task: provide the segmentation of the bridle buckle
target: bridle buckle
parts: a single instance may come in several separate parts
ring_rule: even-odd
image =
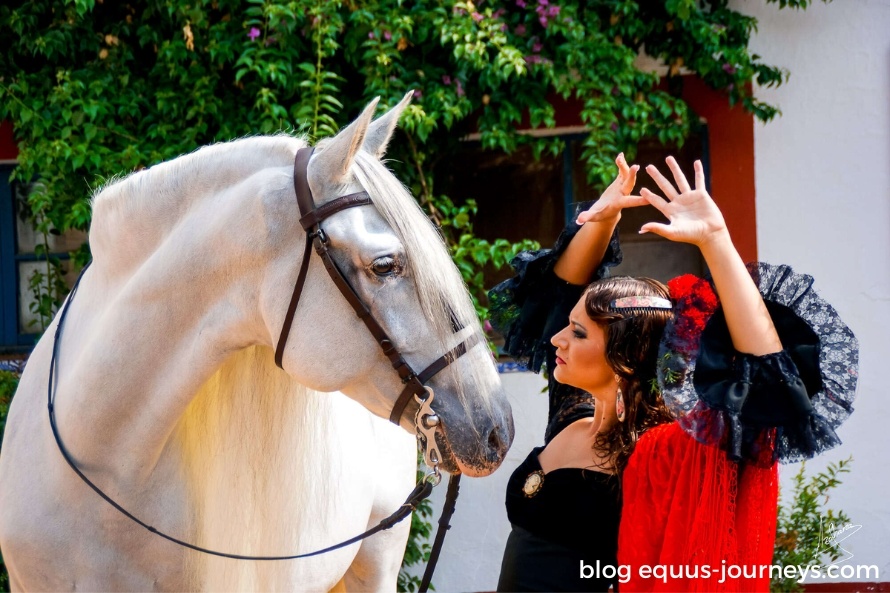
[[[435,439],[435,433],[440,423],[438,415],[432,408],[432,403],[434,399],[434,391],[428,386],[423,387],[427,393],[427,397],[422,397],[416,392],[414,396],[419,406],[414,419],[418,441],[423,451],[425,465],[430,467],[433,473],[437,477],[436,485],[440,479],[438,465],[442,459],[442,456]]]
[[[330,240],[324,229],[319,226],[317,230],[309,233],[308,237],[313,241],[316,250],[320,255],[327,250]]]

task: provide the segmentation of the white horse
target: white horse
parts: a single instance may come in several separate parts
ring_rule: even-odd
[[[305,235],[298,222],[293,173],[295,153],[307,143],[289,136],[250,138],[212,146],[134,174],[101,190],[94,198],[90,241],[94,262],[84,276],[64,326],[57,363],[55,412],[62,440],[80,469],[124,508],[165,533],[203,547],[242,555],[285,555],[311,551],[353,537],[395,510],[413,488],[416,463],[411,410],[402,417],[403,430],[367,413],[387,418],[402,382],[314,254],[283,358],[283,372],[273,364],[273,354],[300,263]],[[46,405],[48,373],[58,316],[31,356],[11,408],[0,458],[0,544],[14,590],[178,590],[394,590],[410,521],[356,544],[315,558],[275,562],[233,561],[184,549],[141,528],[102,500],[68,468],[51,434]],[[372,123],[376,101],[336,137],[320,143],[308,166],[308,181],[318,205],[364,188],[374,204],[339,212],[323,223],[338,266],[416,371],[480,329],[471,302],[442,239],[405,189],[379,161],[408,98]],[[490,474],[500,464],[513,437],[512,416],[484,340],[432,379],[443,469],[474,475]]]

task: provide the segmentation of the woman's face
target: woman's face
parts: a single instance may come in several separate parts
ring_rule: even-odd
[[[550,341],[557,349],[556,367],[553,372],[553,376],[556,381],[585,390],[595,396],[602,397],[616,390],[615,374],[608,363],[605,355],[606,349],[606,338],[605,329],[590,319],[586,312],[583,296],[570,313],[569,325],[554,336]]]

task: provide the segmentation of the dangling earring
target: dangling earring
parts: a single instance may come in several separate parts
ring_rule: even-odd
[[[617,389],[616,400],[616,410],[617,418],[619,422],[624,422],[625,418],[625,406],[622,392],[621,387],[621,382],[620,377],[616,375],[616,381],[618,385]]]

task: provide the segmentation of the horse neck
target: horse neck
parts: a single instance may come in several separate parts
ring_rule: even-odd
[[[90,238],[92,257],[119,274],[134,270],[154,254],[168,237],[194,213],[206,207],[207,203],[237,189],[239,185],[261,170],[273,167],[291,168],[296,150],[305,144],[302,140],[285,136],[249,138],[205,147],[195,152],[138,172],[101,190],[94,199]]]
[[[106,459],[109,443],[129,465],[131,474],[120,479],[138,484],[159,460],[177,423],[199,388],[233,352],[267,340],[256,293],[269,258],[266,240],[268,222],[261,199],[271,184],[286,184],[288,176],[275,168],[244,165],[252,159],[245,156],[237,180],[216,192],[213,184],[201,185],[202,180],[222,178],[211,171],[196,172],[192,184],[201,187],[200,195],[181,195],[184,207],[167,213],[157,232],[151,229],[152,201],[142,195],[129,196],[135,211],[127,212],[127,204],[112,204],[101,195],[97,201],[97,220],[90,239],[99,246],[66,324],[59,369],[68,395],[60,394],[60,415],[69,414],[85,432],[73,435],[72,447],[90,459]],[[143,191],[167,195],[172,185],[150,179],[136,180]],[[112,217],[134,228],[112,229]],[[92,436],[103,433],[104,448]],[[226,159],[206,159],[226,166]],[[177,171],[161,169],[159,173],[173,174]],[[116,250],[109,249],[115,241],[121,243]]]

